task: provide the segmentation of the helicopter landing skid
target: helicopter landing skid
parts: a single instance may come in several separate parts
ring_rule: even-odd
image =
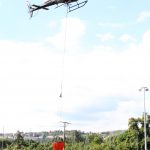
[[[71,12],[80,8],[84,6],[88,1],[89,0],[84,0],[86,1],[80,2],[81,3],[75,2],[78,4],[72,5],[68,5],[68,12]]]

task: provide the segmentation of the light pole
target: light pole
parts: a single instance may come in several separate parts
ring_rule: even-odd
[[[144,130],[145,144],[145,150],[147,150],[147,139],[146,126],[146,111],[145,98],[145,92],[148,91],[150,90],[146,87],[142,87],[138,90],[141,91],[143,91],[144,93]]]
[[[139,132],[137,130],[137,150],[139,150]]]

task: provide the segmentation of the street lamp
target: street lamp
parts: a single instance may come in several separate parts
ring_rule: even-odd
[[[145,99],[145,92],[148,91],[150,90],[146,87],[142,87],[138,90],[141,91],[143,91],[144,93],[144,130],[145,144],[145,150],[147,150],[147,139],[146,126],[146,112]]]

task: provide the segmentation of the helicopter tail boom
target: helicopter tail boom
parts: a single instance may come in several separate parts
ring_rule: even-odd
[[[36,4],[32,5],[32,9],[34,10],[41,9],[50,10],[44,6],[43,7],[38,5],[34,5]],[[34,8],[33,9],[33,7],[34,7]]]
[[[33,14],[33,12],[40,9],[49,10],[45,5],[43,6],[36,5],[34,4],[35,5],[30,5],[30,4],[27,0],[28,11],[30,15],[30,18],[32,18]]]

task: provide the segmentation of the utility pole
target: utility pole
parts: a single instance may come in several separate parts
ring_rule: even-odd
[[[2,150],[3,150],[4,144],[4,126],[3,129],[3,133],[2,146]]]
[[[65,136],[66,126],[71,123],[67,122],[65,122],[61,121],[62,124],[63,122],[64,133],[63,131],[63,136],[64,146],[64,150],[65,150]]]
[[[147,115],[146,110],[145,97],[145,92],[150,90],[146,87],[141,87],[139,90],[139,91],[143,91],[144,93],[143,92],[144,96],[144,130],[145,144],[145,150],[147,150],[147,132],[146,128],[147,120],[146,122]]]
[[[137,130],[137,150],[139,150],[139,132]]]

